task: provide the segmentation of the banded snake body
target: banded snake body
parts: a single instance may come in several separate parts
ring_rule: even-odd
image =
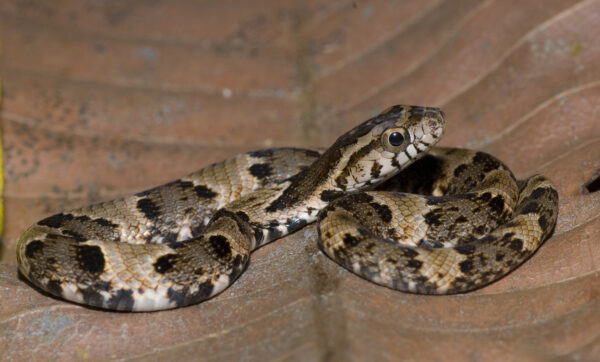
[[[449,294],[473,290],[504,276],[531,256],[551,232],[556,222],[558,198],[555,188],[547,178],[538,175],[519,182],[504,164],[487,154],[463,149],[434,148],[445,128],[444,114],[437,108],[399,105],[391,107],[344,134],[323,153],[305,149],[287,148],[264,150],[242,154],[212,165],[178,180],[134,195],[57,214],[41,220],[24,232],[17,245],[19,271],[36,286],[58,297],[95,307],[126,311],[151,311],[185,306],[213,297],[234,282],[246,268],[253,250],[318,220],[319,248],[332,259],[354,273],[375,283],[402,291],[430,294]]]

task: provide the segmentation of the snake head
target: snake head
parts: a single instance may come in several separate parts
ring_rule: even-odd
[[[334,177],[334,187],[339,190],[350,191],[360,189],[367,185],[376,185],[390,178],[428,152],[430,148],[438,142],[442,135],[445,127],[444,113],[439,109],[431,107],[396,105],[387,109],[341,136],[329,150],[335,150],[339,156]]]

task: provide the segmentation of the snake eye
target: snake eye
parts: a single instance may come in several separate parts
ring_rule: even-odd
[[[381,141],[386,151],[393,152],[399,152],[405,149],[408,143],[409,137],[405,129],[398,128],[389,129],[384,132],[381,137]]]
[[[401,133],[397,132],[392,132],[394,133],[389,134],[388,139],[389,143],[393,146],[399,146],[403,143],[404,139],[403,135]]]

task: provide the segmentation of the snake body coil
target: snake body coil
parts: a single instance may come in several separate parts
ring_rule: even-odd
[[[130,311],[146,311],[180,307],[210,298],[228,287],[245,269],[253,250],[319,219],[319,246],[331,258],[355,273],[376,283],[396,289],[420,293],[445,294],[471,290],[500,278],[528,258],[550,233],[556,221],[558,196],[550,181],[539,175],[519,182],[501,162],[483,153],[465,150],[432,148],[442,135],[445,125],[443,113],[436,108],[408,106],[394,106],[347,132],[323,153],[302,149],[271,149],[242,154],[205,168],[179,180],[135,195],[50,216],[29,228],[20,239],[17,251],[20,272],[35,285],[58,297],[101,308]],[[433,194],[424,196],[388,190]]]

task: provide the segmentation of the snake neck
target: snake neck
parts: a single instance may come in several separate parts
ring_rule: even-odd
[[[319,212],[331,202],[341,196],[377,185],[398,172],[392,172],[384,178],[373,178],[371,183],[357,183],[349,169],[355,168],[361,154],[376,147],[374,143],[357,143],[350,148],[342,149],[335,144],[310,166],[286,181],[284,186],[264,209],[264,213],[260,218],[262,222],[254,225],[256,240],[254,249],[293,232],[316,220]]]
[[[343,135],[310,166],[299,173],[260,195],[258,199],[263,200],[248,218],[257,234],[255,248],[295,231],[309,223],[315,221],[320,210],[342,195],[374,187],[395,175],[427,151],[441,136],[444,126],[443,112],[436,108],[405,106],[394,106],[361,124]],[[249,206],[247,200],[239,203],[239,206]],[[235,212],[244,213],[243,207]]]

